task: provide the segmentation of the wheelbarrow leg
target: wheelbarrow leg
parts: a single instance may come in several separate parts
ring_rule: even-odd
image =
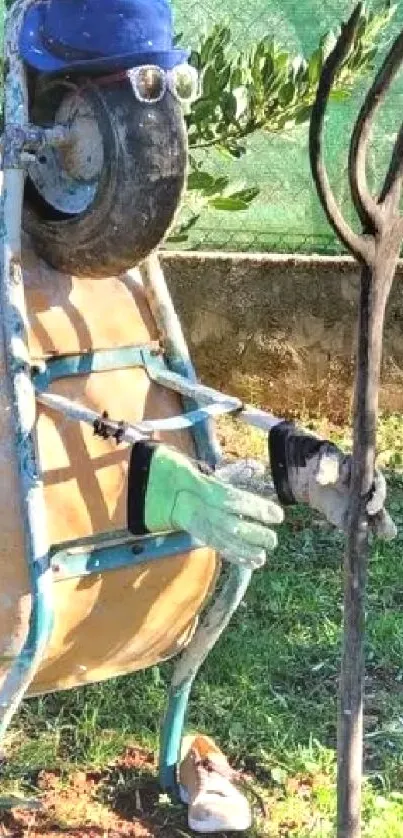
[[[175,666],[162,728],[160,747],[160,784],[164,790],[177,791],[176,767],[178,762],[185,719],[192,684],[203,662],[220,637],[243,598],[251,579],[252,571],[244,567],[231,565],[228,570],[227,578],[220,592],[203,617],[190,643]],[[141,277],[150,307],[163,339],[167,360],[171,370],[195,382],[196,377],[184,336],[165,279],[157,254],[153,252],[142,265]],[[214,467],[221,460],[221,451],[211,422],[197,424],[193,430],[193,437],[197,455]],[[183,399],[188,410],[198,406],[197,401]]]
[[[179,659],[175,666],[169,693],[167,707],[162,727],[160,751],[160,783],[163,790],[177,792],[177,783],[176,768],[179,760],[181,743],[189,697],[193,682],[203,662],[220,637],[243,598],[250,582],[252,570],[232,564],[228,570],[228,575],[220,593],[204,615],[191,641]]]

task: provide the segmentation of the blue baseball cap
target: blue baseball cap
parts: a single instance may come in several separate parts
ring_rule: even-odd
[[[168,70],[187,61],[190,52],[173,47],[173,26],[171,9],[167,0],[41,0],[30,5],[26,13],[20,35],[20,55],[29,66],[45,73],[94,72],[114,72],[141,65],[152,64]]]

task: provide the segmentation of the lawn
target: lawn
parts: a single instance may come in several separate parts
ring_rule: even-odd
[[[248,779],[259,796],[250,796],[255,810],[255,824],[249,838],[275,838],[282,836],[321,838],[334,835],[336,702],[341,632],[341,581],[342,537],[307,510],[296,508],[289,512],[279,534],[279,548],[263,570],[255,574],[249,593],[223,638],[206,663],[194,689],[188,726],[212,734]],[[43,809],[2,815],[0,835],[27,838],[63,835],[73,838],[116,838],[120,836],[188,836],[184,810],[157,792],[155,758],[158,730],[172,664],[166,664],[134,676],[25,702],[8,735],[1,784],[3,793],[31,795],[43,801]],[[365,735],[365,838],[403,838],[403,568],[401,564],[403,511],[403,422],[393,416],[380,421],[379,458],[389,472],[390,506],[401,533],[393,544],[374,544],[369,577]],[[227,424],[220,430],[228,450],[263,453],[264,442],[258,433],[232,432]],[[320,422],[321,429],[348,443],[348,437]]]

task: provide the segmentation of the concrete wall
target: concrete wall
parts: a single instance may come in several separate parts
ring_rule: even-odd
[[[350,409],[355,329],[360,273],[351,258],[340,258],[217,253],[167,253],[163,255],[165,273],[200,376],[204,381],[282,415],[300,414],[302,409],[311,414],[322,413],[337,421],[345,419]],[[403,412],[403,262],[399,266],[388,309],[384,346],[381,409]]]

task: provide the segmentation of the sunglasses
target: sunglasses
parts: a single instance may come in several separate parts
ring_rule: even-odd
[[[168,89],[182,104],[189,104],[197,98],[199,91],[199,79],[197,71],[187,64],[183,64],[166,71],[155,65],[145,65],[129,69],[126,74],[131,84],[136,97],[141,103],[156,103],[162,100]]]
[[[103,84],[107,85],[120,80],[129,80],[136,98],[143,103],[151,104],[160,102],[168,89],[183,106],[190,105],[200,94],[199,76],[195,69],[187,64],[181,64],[167,71],[156,65],[143,65],[124,71],[103,76],[97,76],[97,84]]]

